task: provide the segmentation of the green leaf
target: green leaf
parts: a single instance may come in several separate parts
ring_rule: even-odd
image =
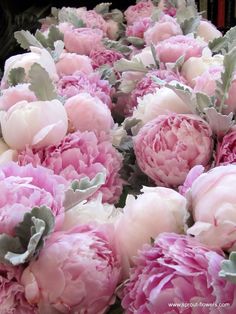
[[[120,91],[125,94],[127,94],[134,90],[136,86],[137,82],[137,80],[122,80],[119,86],[119,91]]]
[[[221,271],[219,272],[219,276],[224,278],[229,281],[235,284],[236,284],[236,252],[231,252],[229,258],[229,260],[223,260],[221,264]]]
[[[184,7],[180,7],[177,11],[176,15],[177,21],[180,25],[181,27],[185,22],[186,20],[190,20],[190,19],[198,17],[197,11],[195,7],[191,6],[186,6]]]
[[[172,70],[175,71],[179,71],[183,65],[185,61],[185,56],[183,55],[179,57],[173,65]]]
[[[152,13],[151,18],[153,22],[158,22],[160,19],[163,13],[163,11],[157,8],[155,8]]]
[[[236,45],[236,26],[234,27],[233,27],[228,31],[226,33],[223,37],[220,37],[213,40],[208,44],[209,48],[215,53],[221,53],[224,55],[234,48]]]
[[[22,67],[17,67],[19,68],[14,68],[10,70],[10,72],[8,76],[8,82],[10,86],[14,86],[21,83],[24,83],[26,74],[24,68]]]
[[[85,177],[78,181],[79,180],[74,180],[71,184],[71,185],[65,193],[64,206],[65,210],[68,210],[84,200],[88,199],[90,197],[104,184],[106,179],[106,175],[105,172],[100,172],[91,180],[87,177]]]
[[[44,48],[47,48],[48,46],[48,42],[46,37],[41,31],[37,30],[35,34],[35,38],[39,41]]]
[[[145,43],[143,39],[138,37],[134,37],[130,36],[131,37],[127,37],[127,41],[133,45],[134,47],[139,48],[143,48]]]
[[[86,26],[82,19],[81,20],[78,16],[75,8],[67,8],[63,7],[58,13],[58,18],[60,23],[66,22],[70,23],[77,28],[85,27]]]
[[[52,100],[57,98],[57,94],[55,90],[55,88],[51,80],[47,71],[40,65],[36,63],[34,63],[31,67],[30,72],[29,70],[30,87],[29,87],[31,91],[33,91],[38,99],[43,101],[48,100]]]
[[[228,96],[228,92],[231,85],[233,79],[236,66],[236,47],[233,49],[228,53],[224,56],[224,61],[223,66],[224,64],[224,70],[221,74],[221,80],[217,80],[216,95],[217,97],[220,101],[219,112],[221,113],[223,109],[224,107],[225,109],[225,101],[227,100]]]
[[[56,26],[52,25],[49,29],[48,38],[48,47],[52,49],[54,48],[54,43],[57,41],[62,41],[64,40],[64,36]]]
[[[103,42],[104,46],[108,49],[113,49],[125,55],[129,55],[132,50],[128,46],[123,44],[119,41],[110,40],[108,39],[104,39]]]
[[[103,65],[98,68],[98,72],[100,73],[101,79],[106,80],[110,83],[110,85],[114,86],[117,82],[116,73],[115,75],[114,69],[110,66],[106,64]]]
[[[23,49],[29,49],[30,46],[34,46],[39,48],[43,48],[43,45],[36,39],[34,35],[33,35],[28,31],[20,30],[22,31],[16,31],[14,34],[14,36],[17,41]]]
[[[106,20],[109,20],[110,19],[118,23],[118,24],[122,24],[124,20],[123,12],[118,9],[114,9],[112,10],[111,11],[111,12],[103,14],[103,18]]]
[[[190,33],[196,33],[197,30],[199,26],[200,22],[200,18],[199,16],[195,16],[184,20],[183,24],[182,22],[181,24],[181,28],[183,32],[184,35],[186,35]]]
[[[110,6],[113,4],[111,3],[101,3],[97,5],[96,5],[93,10],[97,13],[103,15],[109,12]]]
[[[55,223],[55,219],[50,209],[45,206],[40,207],[35,207],[29,212],[24,215],[23,221],[16,226],[15,231],[15,237],[9,236],[4,234],[0,235],[0,261],[4,263],[11,264],[15,266],[27,262],[38,254],[40,249],[43,247],[45,238],[53,231]]]
[[[213,103],[211,98],[206,94],[198,92],[195,94],[196,98],[197,106],[198,110],[200,113],[204,113],[207,108],[214,107],[214,103]]]
[[[54,50],[51,51],[51,54],[55,62],[57,62],[59,60],[60,56],[62,53],[64,49],[64,42],[60,40],[59,40],[55,42],[54,43]]]
[[[152,55],[155,63],[156,69],[159,69],[160,65],[160,62],[157,58],[157,56],[155,48],[153,44],[150,45]]]
[[[144,73],[148,73],[148,70],[140,60],[133,58],[133,60],[121,59],[119,60],[114,63],[114,69],[119,72],[132,71]]]

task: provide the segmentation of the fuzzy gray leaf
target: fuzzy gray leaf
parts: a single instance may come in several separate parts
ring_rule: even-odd
[[[229,281],[235,284],[236,284],[236,252],[231,252],[228,260],[223,260],[221,264],[221,271],[219,272],[219,276],[224,278]]]
[[[8,82],[10,86],[14,86],[21,83],[24,83],[25,78],[26,74],[24,68],[22,67],[17,67],[19,68],[14,68],[10,70],[10,72],[8,76]]]
[[[132,71],[144,73],[147,73],[148,71],[148,70],[141,61],[140,61],[136,59],[130,60],[125,59],[121,59],[117,61],[116,61],[114,65],[114,69],[119,72]]]
[[[28,31],[20,30],[22,31],[16,31],[14,34],[14,36],[17,41],[23,49],[29,49],[30,46],[39,47],[39,48],[43,48],[43,45]]]
[[[111,3],[101,3],[99,4],[94,7],[94,11],[99,14],[103,15],[109,12],[110,6],[113,4]]]

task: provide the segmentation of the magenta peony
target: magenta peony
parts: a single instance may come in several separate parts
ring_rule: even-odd
[[[151,17],[152,13],[155,8],[151,0],[141,0],[136,4],[128,7],[128,8],[124,13],[128,25],[135,23],[138,20],[145,17]]]
[[[114,50],[104,49],[100,49],[98,50],[92,50],[90,54],[90,57],[92,61],[93,68],[96,69],[103,65],[108,65],[113,66],[114,62],[115,62],[123,58],[123,55],[120,53]]]
[[[168,15],[163,15],[153,26],[147,29],[147,30],[144,34],[144,39],[147,45],[153,44],[155,45],[164,40],[169,38],[173,36],[181,35],[183,34],[180,26],[177,22],[176,19]]]
[[[163,41],[156,45],[156,49],[157,55],[161,62],[168,63],[175,62],[182,56],[184,56],[186,62],[190,57],[201,57],[203,52],[203,48],[207,47],[207,43],[198,40],[189,36],[179,35],[175,36],[173,36]]]
[[[65,101],[65,107],[68,117],[69,121],[69,125],[72,130],[89,131],[93,131],[97,134],[103,131],[109,133],[111,129],[114,124],[113,118],[112,118],[110,109],[100,99],[96,97],[92,97],[89,93],[81,93],[74,96]]]
[[[126,36],[129,37],[136,37],[143,38],[145,32],[150,26],[152,22],[152,19],[149,17],[143,17],[145,18],[141,18],[134,22],[132,25],[128,25],[126,29]]]
[[[119,280],[120,274],[120,267],[119,256],[116,249],[113,230],[112,226],[103,226],[95,229],[87,225],[83,225],[66,232],[56,232],[48,239],[45,246],[40,253],[37,261],[32,261],[24,271],[21,281],[25,288],[26,299],[32,304],[38,304],[42,313],[54,313],[53,310],[64,314],[73,313],[102,314],[114,301],[113,295]]]
[[[192,313],[201,314],[205,313],[216,314],[233,314],[236,310],[236,305],[234,301],[236,294],[236,286],[220,278],[218,274],[221,268],[221,263],[224,258],[219,252],[211,251],[190,237],[168,233],[164,233],[155,239],[153,246],[146,245],[136,259],[135,266],[132,270],[130,278],[124,285],[123,291],[121,291],[122,301],[122,305],[126,314],[136,313],[155,314],[184,313],[188,314]],[[226,305],[223,307],[218,306],[219,302]],[[205,308],[204,304],[211,304],[211,306]],[[180,303],[180,307],[175,305]]]
[[[113,147],[109,139],[100,137],[98,139],[94,132],[82,132],[78,131],[68,135],[58,145],[50,146],[41,150],[31,149],[27,148],[19,154],[18,159],[20,165],[31,163],[35,166],[38,165],[42,165],[53,170],[56,174],[60,174],[69,181],[76,179],[80,179],[86,176],[91,179],[94,178],[97,173],[105,171],[106,173],[106,182],[99,190],[103,195],[103,202],[108,202],[112,203],[117,201],[122,191],[122,181],[120,178],[118,173],[121,168],[122,160],[121,154]]]
[[[216,165],[223,165],[232,164],[236,164],[236,129],[235,127],[231,129],[229,133],[224,136],[221,142],[219,142],[217,146],[216,157]]]
[[[235,193],[236,175],[236,165],[228,165],[226,166],[221,166],[213,168],[207,173],[201,174],[193,183],[189,193],[190,205],[193,213],[194,225],[187,230],[187,233],[193,235],[201,242],[212,248],[221,248],[225,250],[232,251],[236,250],[236,197]]]
[[[108,81],[100,79],[99,73],[94,73],[90,75],[86,75],[81,72],[77,72],[72,76],[65,76],[60,79],[57,84],[58,93],[64,97],[69,98],[78,94],[84,92],[91,94],[91,96],[97,97],[103,102],[111,109],[112,103],[111,98],[112,90],[108,82]]]
[[[171,114],[160,116],[144,125],[134,139],[134,145],[135,153],[140,169],[152,179],[157,185],[169,187],[177,187],[183,183],[190,169],[194,166],[200,164],[207,166],[211,158],[213,145],[212,132],[208,124],[203,120],[197,116],[184,114]]]
[[[14,229],[17,224],[22,221],[25,213],[31,211],[32,207],[48,206],[56,217],[56,221],[58,228],[61,224],[63,219],[64,210],[63,205],[63,193],[67,184],[66,180],[62,177],[55,175],[48,169],[39,166],[35,169],[31,164],[24,166],[20,166],[13,162],[8,163],[8,164],[0,166],[0,188],[1,192],[0,209],[0,233],[5,233],[10,235],[14,235]]]
[[[39,314],[36,306],[32,305],[26,300],[24,290],[24,286],[20,283],[20,279],[23,271],[21,267],[15,267],[4,265],[0,263],[0,312],[3,314]]]

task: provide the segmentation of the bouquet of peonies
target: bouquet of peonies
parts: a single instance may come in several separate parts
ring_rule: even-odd
[[[41,20],[41,28],[33,34],[26,30],[15,32],[15,39],[26,52],[6,59],[0,90],[0,122],[1,126],[0,161],[0,314],[80,314],[125,313],[148,314],[192,313],[197,314],[236,313],[236,95],[236,27],[231,28],[224,36],[198,12],[193,0],[141,0],[127,9],[124,13],[117,9],[110,9],[110,3],[101,3],[93,9],[64,7],[60,9],[52,8],[51,15]]]

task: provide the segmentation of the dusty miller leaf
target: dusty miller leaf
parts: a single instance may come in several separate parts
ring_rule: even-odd
[[[221,80],[217,80],[216,95],[217,97],[220,101],[219,112],[221,113],[223,109],[224,107],[225,109],[225,101],[227,100],[228,96],[228,92],[233,79],[236,66],[236,47],[233,49],[228,53],[224,56],[224,61],[223,66],[224,64],[224,69],[222,73],[221,74]]]
[[[131,60],[123,59],[121,59],[115,62],[114,65],[114,69],[119,72],[132,71],[146,73],[148,72],[148,70],[140,60],[134,58],[131,62]]]
[[[55,42],[54,43],[54,50],[51,51],[51,54],[55,62],[57,62],[59,60],[60,56],[62,53],[64,49],[64,42],[60,40],[59,40]]]
[[[31,45],[32,46],[40,48],[43,48],[43,45],[36,39],[34,35],[33,35],[28,31],[20,30],[22,31],[16,31],[14,34],[14,36],[17,41],[23,49],[29,49]]]
[[[41,31],[37,30],[35,34],[35,38],[41,43],[44,48],[47,48],[48,46],[48,42],[46,37]]]
[[[113,68],[110,66],[106,64],[103,65],[98,68],[98,72],[100,73],[101,79],[106,80],[113,86],[117,83],[117,80],[116,75]]]
[[[48,100],[52,100],[57,98],[57,94],[55,90],[55,87],[52,82],[47,71],[40,65],[36,63],[34,63],[31,67],[29,74],[30,84],[29,89],[34,92],[38,100],[42,100],[43,101]]]
[[[106,20],[109,20],[110,19],[118,23],[118,24],[122,24],[124,20],[123,12],[118,9],[114,9],[112,10],[111,11],[111,12],[103,14],[103,18]]]
[[[109,12],[110,6],[113,4],[111,3],[101,3],[99,4],[94,7],[94,11],[99,14],[103,15]]]
[[[52,25],[49,29],[48,37],[47,41],[48,43],[48,47],[52,49],[54,48],[54,43],[58,41],[62,41],[64,40],[64,36],[62,32],[60,32],[60,31],[56,26]]]
[[[106,175],[105,172],[100,172],[91,180],[87,177],[85,177],[78,181],[79,180],[74,180],[71,184],[71,185],[65,193],[64,206],[65,210],[68,210],[84,200],[88,199],[91,196],[100,188],[100,186],[104,184],[106,179]]]
[[[228,260],[223,260],[221,263],[221,271],[219,272],[219,276],[224,278],[229,281],[235,284],[236,284],[236,252],[231,252]]]
[[[24,83],[25,78],[26,74],[24,68],[22,67],[17,67],[19,68],[14,68],[10,70],[10,72],[8,76],[8,82],[10,86],[14,86],[21,83]]]
[[[70,23],[77,28],[85,27],[85,24],[82,19],[80,19],[77,15],[76,9],[74,8],[67,8],[63,7],[63,8],[59,10],[58,15],[59,22],[64,23],[62,22],[66,22]]]
[[[221,53],[224,55],[234,48],[236,45],[236,26],[234,27],[233,27],[228,31],[226,33],[223,37],[220,37],[213,40],[209,42],[208,46],[212,51],[214,53]]]
[[[186,35],[190,33],[196,33],[198,26],[199,28],[200,21],[200,17],[198,16],[194,16],[196,17],[192,17],[188,19],[185,19],[183,23],[181,23],[181,28],[183,32],[184,35]]]
[[[13,238],[13,237],[6,234],[1,234],[0,237],[0,262],[4,264],[11,264],[7,259],[6,261],[5,257],[8,252],[12,252],[21,253],[23,252],[23,249],[21,244],[19,238]]]
[[[143,48],[145,43],[143,39],[138,37],[133,37],[131,36],[126,38],[128,42],[132,44],[134,47],[139,48]]]
[[[130,49],[127,45],[122,44],[120,41],[116,41],[107,39],[104,39],[103,42],[104,46],[109,49],[113,49],[125,55],[129,55],[131,51],[131,47]]]
[[[159,69],[160,65],[160,62],[157,58],[157,56],[155,48],[153,44],[150,45],[152,55],[153,57],[156,69]]]

